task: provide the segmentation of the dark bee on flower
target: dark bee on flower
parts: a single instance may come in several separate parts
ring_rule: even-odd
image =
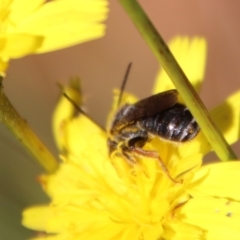
[[[154,138],[157,137],[174,142],[186,142],[192,140],[198,133],[200,129],[197,123],[191,113],[186,106],[178,102],[178,94],[177,90],[169,90],[149,97],[139,101],[134,104],[126,104],[116,112],[115,116],[110,126],[109,130],[108,147],[110,156],[114,153],[120,154],[131,164],[136,164],[136,160],[135,155],[141,155],[152,158],[155,158],[159,160],[161,166],[171,180],[175,181],[168,172],[157,151],[148,151],[143,149],[144,145],[149,142]],[[130,68],[130,65],[123,81],[125,82]],[[122,92],[124,87],[122,87],[121,92]]]
[[[178,91],[174,89],[168,91],[162,92],[141,100],[133,104],[126,104],[116,112],[116,113],[108,131],[109,136],[107,141],[110,157],[113,154],[120,154],[131,164],[136,164],[137,162],[135,155],[142,155],[150,158],[154,158],[158,160],[162,169],[173,182],[178,182],[170,174],[167,168],[160,157],[158,152],[162,150],[150,151],[142,149],[146,143],[157,137],[174,142],[186,142],[192,140],[198,133],[200,129],[197,123],[191,113],[186,106],[178,102]],[[130,70],[131,65],[130,63],[125,75],[119,98],[119,105],[121,99],[128,75]],[[88,117],[88,115],[72,101],[66,93],[62,93],[76,108],[80,112]]]

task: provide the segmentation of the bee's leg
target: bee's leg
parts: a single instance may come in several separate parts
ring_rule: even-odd
[[[137,159],[134,157],[131,151],[128,150],[130,149],[122,148],[121,151],[122,155],[126,160],[129,165],[133,167],[136,167],[136,165],[141,168],[142,172],[144,173],[146,177],[149,177],[147,173],[142,167],[143,166],[137,165],[138,163]]]
[[[131,166],[135,165],[137,162],[137,161],[134,157],[129,154],[127,154],[127,152],[122,150],[122,154],[123,156]]]
[[[167,176],[172,182],[177,183],[182,183],[182,180],[176,180],[172,177],[167,168],[160,157],[158,153],[154,151],[148,151],[141,148],[136,147],[132,147],[131,150],[132,151],[137,154],[151,158],[154,158],[158,160],[162,169]]]

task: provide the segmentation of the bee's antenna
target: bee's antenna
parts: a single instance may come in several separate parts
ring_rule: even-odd
[[[128,77],[132,64],[132,63],[131,61],[128,65],[124,78],[121,86],[120,93],[117,106],[119,106],[121,102],[123,93],[125,88],[125,87]]]
[[[84,110],[75,103],[65,92],[63,92],[63,96],[71,102],[76,109],[77,110],[82,114],[84,115],[89,119],[100,128],[104,131],[105,131],[103,127],[101,126],[88,115],[87,114]]]
[[[87,114],[83,111],[84,110],[80,108],[68,95],[64,92],[63,91],[63,95],[67,100],[68,98],[69,102],[71,102],[74,107],[81,113],[85,115]]]

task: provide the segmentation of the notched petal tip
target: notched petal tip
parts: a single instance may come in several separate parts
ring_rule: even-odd
[[[173,39],[169,42],[169,47],[171,51],[181,67],[188,78],[196,90],[199,91],[204,77],[206,63],[207,49],[207,43],[205,39],[201,37],[194,37],[191,39],[187,37],[182,36],[178,36]],[[158,73],[155,81],[155,85],[153,89],[154,94],[168,90],[175,89],[175,87],[166,73],[162,68]]]
[[[60,1],[50,1],[45,4],[26,19],[23,24],[19,25],[17,30],[21,32],[29,32],[33,34],[42,36],[44,37],[44,41],[41,47],[37,49],[36,53],[43,53],[57,50],[65,48],[102,37],[105,33],[105,25],[102,23],[107,17],[108,8],[106,0],[96,1],[88,0],[90,1],[68,0],[64,0]]]

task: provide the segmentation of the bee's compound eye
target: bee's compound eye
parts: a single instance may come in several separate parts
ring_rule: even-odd
[[[108,137],[107,143],[109,152],[109,157],[117,148],[117,142],[112,140],[109,138]]]

